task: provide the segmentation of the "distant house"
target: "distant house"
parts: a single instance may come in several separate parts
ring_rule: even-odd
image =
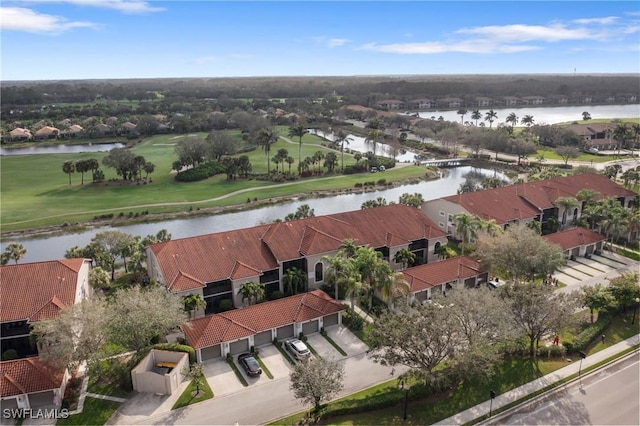
[[[429,109],[433,107],[434,106],[434,102],[430,99],[426,98],[421,98],[423,99],[416,99],[409,101],[409,106],[414,109]]]
[[[61,260],[0,266],[0,295],[0,341],[3,352],[11,348],[16,351],[19,357],[32,356],[38,354],[38,349],[32,340],[30,326],[35,322],[55,318],[61,310],[83,300],[89,293],[89,279],[90,259],[65,259]]]
[[[128,121],[124,123],[119,127],[119,134],[122,135],[133,135],[137,134],[137,125],[134,124]]]
[[[445,108],[458,108],[464,105],[464,100],[460,98],[456,98],[448,97],[449,98],[445,98],[438,100],[438,105],[439,105]]]
[[[493,105],[493,100],[492,98],[484,97],[477,97],[476,100],[476,106],[481,107],[488,107]]]
[[[102,123],[99,123],[95,125],[95,129],[94,129],[96,136],[110,136],[114,135],[114,131],[113,128],[107,125]]]
[[[14,129],[9,132],[9,140],[12,141],[27,141],[32,139],[32,135],[30,131],[24,128],[19,127]]]
[[[400,109],[405,107],[405,103],[403,101],[399,100],[384,100],[376,102],[376,107],[384,109],[393,110],[395,110]]]
[[[55,139],[57,139],[60,135],[60,130],[54,127],[50,126],[45,126],[40,129],[36,132],[34,136],[34,140]]]
[[[249,351],[251,347],[257,347],[272,343],[274,339],[281,340],[296,337],[301,333],[305,335],[316,333],[322,329],[341,323],[341,314],[345,307],[320,290],[316,290],[309,292],[287,297],[217,314],[210,315],[191,321],[189,325],[182,327],[187,341],[196,351],[198,362],[224,357],[228,354],[234,355]]]
[[[41,357],[27,358],[0,362],[0,402],[3,410],[32,409],[42,408],[59,409],[61,406],[69,375],[65,368],[57,368],[45,363]]]
[[[517,97],[510,96],[506,96],[502,98],[505,106],[517,106],[521,104],[521,99]]]
[[[434,294],[446,294],[447,291],[454,291],[459,288],[463,287],[474,288],[488,281],[488,271],[477,262],[465,256],[459,256],[434,263],[421,265],[404,270],[403,272],[405,279],[410,286],[410,297],[409,301],[416,300],[420,302],[424,302],[431,299]]]
[[[84,129],[80,125],[74,124],[73,124],[63,131],[62,134],[63,137],[72,138],[78,137],[83,135],[84,133]]]
[[[545,98],[541,96],[526,96],[521,98],[522,104],[525,105],[541,105],[545,103]]]
[[[582,137],[584,141],[583,145],[585,149],[596,149],[600,151],[616,150],[621,142],[613,139],[613,134],[614,126],[610,123],[589,123],[585,124],[572,124],[564,127]]]

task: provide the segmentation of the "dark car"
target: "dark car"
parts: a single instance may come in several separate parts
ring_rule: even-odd
[[[258,376],[262,374],[262,370],[259,364],[255,358],[249,353],[245,353],[238,356],[238,360],[241,365],[249,376]]]

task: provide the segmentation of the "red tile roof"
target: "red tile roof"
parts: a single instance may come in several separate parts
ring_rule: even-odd
[[[188,325],[183,327],[188,342],[196,349],[211,346],[222,342],[231,341],[250,336],[263,331],[288,325],[308,321],[341,311],[345,308],[321,290],[314,291],[246,307],[208,316],[191,321]]]
[[[259,226],[153,244],[149,248],[155,254],[168,288],[174,292],[203,287],[206,282],[257,275],[263,271],[277,268],[280,262],[296,259],[315,254],[320,254],[337,250],[344,239],[353,238],[359,246],[367,244],[372,247],[381,247],[391,244],[395,246],[406,244],[419,239],[445,237],[445,233],[419,210],[405,205],[397,204],[386,206]],[[242,264],[243,272],[239,270],[238,262]]]
[[[610,197],[635,196],[635,193],[619,185],[603,175],[589,173],[520,184],[511,185],[499,188],[455,195],[443,198],[444,199],[462,206],[470,213],[484,219],[495,219],[498,224],[503,224],[518,219],[528,219],[536,217],[545,209],[553,208],[554,201],[561,197],[575,197],[580,190],[585,189],[595,190],[599,193],[598,199],[605,199]]]
[[[405,279],[411,286],[411,292],[417,292],[450,282],[459,279],[465,279],[473,277],[485,272],[479,263],[465,256],[460,256],[441,261],[422,265],[406,269],[403,272]]]
[[[0,397],[6,397],[50,390],[60,388],[64,379],[64,369],[55,368],[47,364],[39,357],[34,357],[0,362]]]
[[[577,247],[594,244],[598,242],[604,241],[606,237],[594,231],[580,227],[579,227],[543,236],[545,239],[550,242],[561,246],[564,250],[568,250]]]
[[[32,322],[54,318],[62,308],[75,304],[78,274],[86,259],[65,259],[61,260],[0,266],[0,322],[7,322],[24,320],[28,319]]]

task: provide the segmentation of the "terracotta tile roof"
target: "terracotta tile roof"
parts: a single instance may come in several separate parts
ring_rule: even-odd
[[[465,256],[460,256],[441,261],[422,265],[406,269],[403,272],[405,279],[411,286],[411,292],[416,292],[431,288],[449,282],[457,280],[458,278],[465,279],[473,277],[485,272],[479,263]]]
[[[0,266],[0,322],[6,322],[23,320],[38,321],[55,317],[61,308],[75,304],[76,286],[79,272],[86,259],[65,259],[61,260]]]
[[[179,291],[203,286],[208,282],[232,278],[238,271],[237,261],[250,270],[263,272],[278,267],[278,262],[296,259],[309,255],[327,253],[338,249],[344,239],[351,238],[359,245],[368,245],[372,247],[382,247],[390,243],[396,246],[424,238],[445,237],[445,233],[419,210],[405,205],[392,205],[253,227],[153,244],[149,248],[155,255],[170,291]]]
[[[310,292],[263,303],[208,316],[191,321],[188,325],[183,327],[188,342],[196,349],[211,346],[222,342],[235,340],[256,334],[263,331],[295,323],[305,322],[341,311],[345,308],[321,290],[315,290]]]
[[[561,197],[575,197],[581,189],[590,189],[596,191],[600,194],[596,199],[605,199],[609,197],[632,196],[637,195],[632,191],[628,190],[603,175],[589,173],[520,184],[511,185],[499,188],[455,195],[443,198],[444,199],[462,206],[470,213],[484,219],[495,219],[498,224],[503,224],[512,220],[538,217],[542,210],[554,207],[554,201]]]
[[[55,128],[51,126],[46,126],[36,131],[35,135],[49,135],[54,133],[58,133],[60,132],[59,129]]]
[[[543,236],[545,239],[550,242],[560,246],[565,250],[567,250],[584,245],[590,245],[605,240],[606,237],[594,231],[579,227]]]
[[[47,364],[39,357],[32,357],[15,360],[0,362],[0,396],[5,397],[44,391],[60,388],[64,379],[64,369],[57,369]]]

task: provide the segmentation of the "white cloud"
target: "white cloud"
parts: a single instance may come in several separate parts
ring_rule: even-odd
[[[333,39],[329,39],[327,45],[330,47],[336,47],[341,46],[349,42],[349,40],[347,39],[331,38]]]
[[[66,3],[80,6],[95,7],[115,10],[127,14],[140,14],[165,11],[167,8],[152,6],[147,1],[139,0],[31,0],[31,3]]]
[[[42,14],[30,9],[15,7],[0,7],[0,29],[8,31],[18,31],[34,33],[57,34],[76,28],[99,28],[99,24],[85,21],[69,21],[63,17],[52,15]]]
[[[568,29],[561,25],[557,24],[546,26],[537,26],[514,24],[516,25],[492,26],[478,27],[458,30],[457,33],[468,35],[478,35],[487,37],[496,42],[517,42],[538,41],[553,42],[565,40],[570,40],[589,39],[595,37],[593,33],[585,28]]]
[[[512,53],[536,50],[541,49],[537,46],[529,45],[504,44],[500,45],[484,40],[475,40],[456,43],[430,42],[414,43],[377,44],[373,43],[366,44],[362,48],[368,50],[374,50],[387,53],[408,54],[433,54],[453,52],[462,53]]]
[[[571,22],[578,24],[583,25],[593,24],[608,25],[614,24],[619,18],[620,17],[612,16],[608,16],[610,17],[594,18],[589,18],[577,19]]]

